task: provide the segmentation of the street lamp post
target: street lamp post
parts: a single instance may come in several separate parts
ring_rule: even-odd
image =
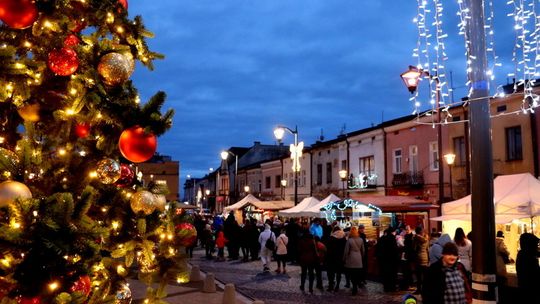
[[[347,179],[347,174],[348,174],[347,170],[343,169],[338,172],[341,180],[342,181],[342,185],[343,197],[344,198],[346,197],[345,184],[345,183]]]
[[[298,143],[298,131],[296,125],[294,130],[287,127],[282,126],[278,126],[274,131],[274,135],[277,140],[280,141],[283,139],[285,130],[294,135],[294,144],[291,144],[290,149],[291,154],[291,158],[293,161],[292,169],[294,173],[294,204],[297,205],[298,203],[298,173],[301,167],[300,164],[300,158],[302,155],[302,151],[304,143],[302,142]]]
[[[250,189],[249,185],[245,185],[247,186],[244,186],[244,191],[247,195],[250,191]]]
[[[287,181],[286,179],[282,179],[280,182],[281,186],[281,195],[283,200],[285,200],[284,189],[285,189],[287,185]]]
[[[235,157],[235,172],[233,186],[234,186],[234,190],[233,194],[236,201],[237,197],[237,183],[238,163],[238,155],[237,155],[232,152],[228,150],[223,150],[220,154],[222,160],[226,161],[228,157],[229,154]]]
[[[439,199],[439,205],[444,202],[444,183],[443,164],[441,155],[442,151],[442,140],[441,117],[441,111],[439,110],[441,98],[441,92],[440,83],[439,79],[437,75],[434,76],[429,74],[429,72],[418,68],[413,66],[409,66],[409,70],[401,74],[401,77],[410,92],[413,94],[416,90],[421,76],[427,77],[431,80],[434,80],[436,85],[436,98],[437,124],[437,137],[438,161]]]
[[[453,200],[453,187],[452,182],[453,184],[452,173],[452,166],[454,163],[456,155],[452,153],[449,153],[444,155],[445,160],[449,167],[449,183],[450,195],[450,199]]]

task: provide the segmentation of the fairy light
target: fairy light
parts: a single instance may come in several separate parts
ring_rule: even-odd
[[[108,12],[107,15],[106,19],[106,23],[110,23],[109,24],[114,22],[114,15],[112,13]]]
[[[103,213],[106,213],[108,209],[106,207],[102,207],[101,210]]]
[[[58,286],[60,286],[58,281],[54,281],[49,284],[48,285],[49,290],[52,292],[53,292],[57,289],[60,287]]]
[[[45,20],[43,23],[43,26],[46,28],[50,29],[54,26],[53,25],[49,20]]]
[[[33,212],[33,216],[36,217],[38,216],[38,211],[34,210]]]
[[[78,89],[72,88],[70,90],[70,94],[72,95],[76,95],[78,91],[76,90]]]
[[[117,221],[113,221],[111,224],[111,225],[113,229],[113,230],[117,230],[119,227],[119,222]]]
[[[5,137],[1,136],[0,137],[0,144],[3,144],[5,141]]]
[[[65,148],[59,148],[58,150],[58,154],[61,156],[65,156],[67,152]]]
[[[92,178],[97,178],[98,175],[96,171],[92,171],[89,173],[89,177]]]
[[[24,41],[23,44],[24,47],[30,48],[32,45],[29,41]]]
[[[75,111],[72,109],[70,108],[65,110],[66,115],[71,116],[75,114]]]
[[[121,26],[117,26],[116,28],[116,32],[120,34],[123,33],[124,33],[124,28]]]

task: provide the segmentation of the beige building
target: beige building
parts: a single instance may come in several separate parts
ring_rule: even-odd
[[[146,185],[150,182],[165,184],[170,192],[166,197],[168,201],[179,200],[179,179],[180,165],[178,161],[173,161],[170,156],[155,154],[149,161],[137,164],[137,170],[142,173],[143,184]]]

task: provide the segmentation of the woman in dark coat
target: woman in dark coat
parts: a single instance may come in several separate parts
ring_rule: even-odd
[[[347,241],[344,233],[339,226],[335,226],[331,235],[328,240],[326,266],[327,264],[327,273],[329,285],[328,287],[328,291],[338,291],[341,280],[341,276],[344,270],[344,266],[343,257],[345,246]]]
[[[303,234],[298,243],[299,261],[301,269],[301,281],[300,288],[303,292],[305,288],[305,281],[307,275],[309,278],[309,292],[312,293],[313,291],[313,285],[315,277],[315,270],[319,262],[319,257],[318,259],[315,240],[312,234],[310,234],[308,229],[304,229]]]
[[[384,234],[379,240],[376,249],[376,254],[382,279],[384,291],[396,291],[397,275],[399,263],[400,261],[399,252],[396,240],[394,228],[390,227],[385,230]]]
[[[525,233],[520,236],[520,247],[521,249],[518,253],[516,260],[516,267],[518,282],[519,293],[522,300],[520,303],[540,303],[540,294],[538,291],[540,287],[540,268],[538,258],[538,246],[539,238],[530,233]]]

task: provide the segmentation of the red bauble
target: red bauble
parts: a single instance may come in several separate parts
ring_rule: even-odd
[[[27,298],[29,297],[22,297],[22,296],[17,298],[17,302],[20,304],[40,304],[41,302],[41,298],[39,297]]]
[[[181,246],[187,247],[190,247],[194,245],[196,241],[197,237],[197,232],[195,226],[190,223],[185,222],[187,223],[182,223],[175,225],[178,242]]]
[[[90,293],[92,286],[89,276],[85,275],[84,276],[80,276],[78,280],[71,286],[70,291],[73,292],[78,292],[83,293],[87,297]]]
[[[10,27],[16,29],[23,29],[28,27],[32,25],[36,20],[38,16],[38,11],[33,1],[29,0],[0,0],[0,19]]]
[[[151,158],[154,154],[156,150],[157,146],[157,139],[155,135],[151,133],[146,133],[143,128],[138,126],[134,126],[122,132],[118,143],[120,151],[125,158],[130,161],[136,163],[143,162]]]
[[[90,133],[90,125],[85,123],[77,123],[75,127],[75,133],[79,138],[83,138],[87,137]]]
[[[128,10],[128,0],[118,0],[119,3],[123,6],[125,10]]]
[[[63,76],[68,76],[72,74],[77,70],[79,63],[78,57],[76,52],[72,49],[68,47],[64,47],[60,49],[55,49],[50,52],[48,56],[48,66],[51,71],[58,75]]]
[[[133,170],[126,164],[121,164],[121,174],[120,178],[114,183],[119,187],[127,187],[132,185],[135,174]]]
[[[75,35],[73,34],[69,34],[64,40],[64,46],[67,47],[72,47],[76,46],[80,43],[80,39]]]

